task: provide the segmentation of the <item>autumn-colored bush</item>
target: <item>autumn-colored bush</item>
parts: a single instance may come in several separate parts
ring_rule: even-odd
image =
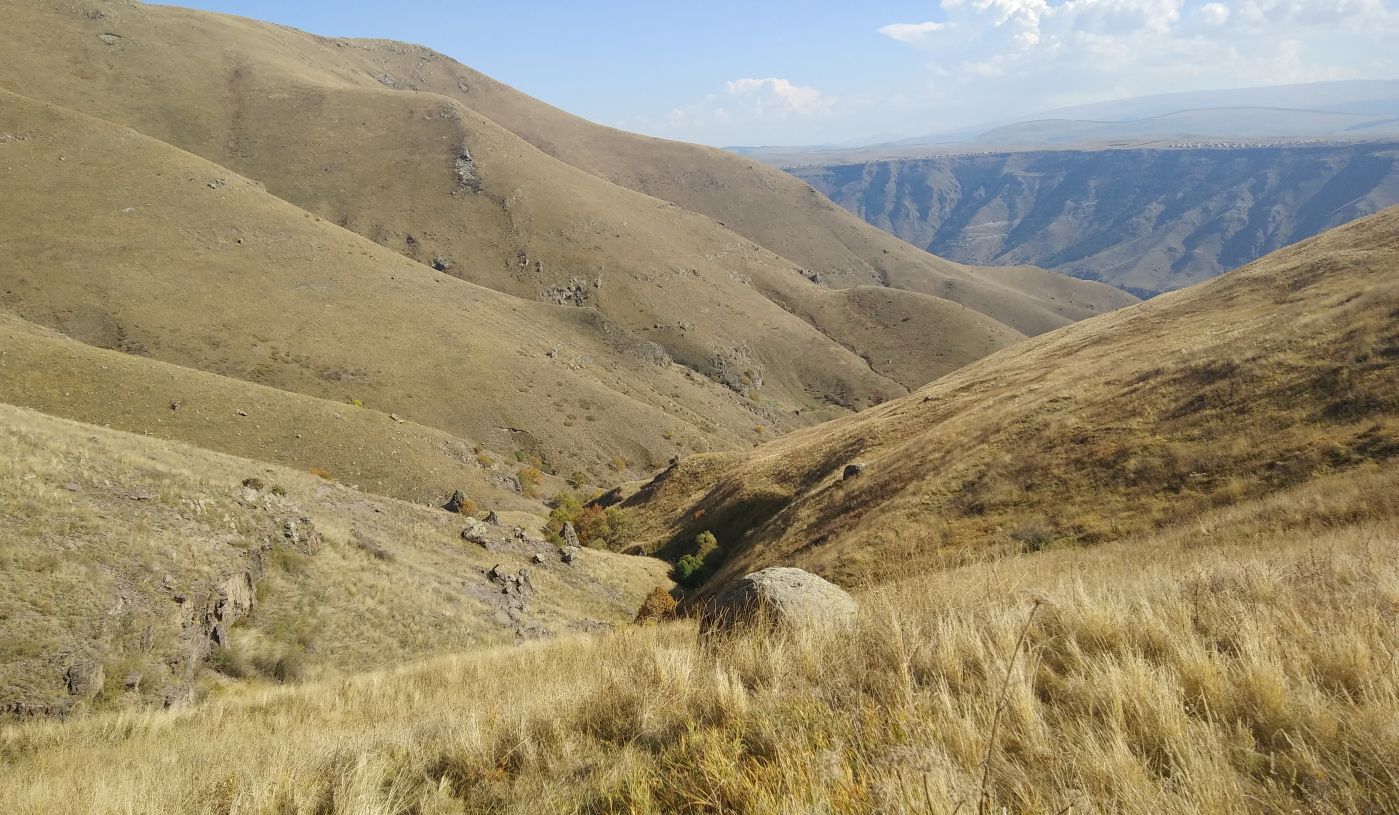
[[[622,548],[630,524],[627,514],[619,508],[613,507],[605,509],[595,504],[584,504],[574,493],[562,492],[549,501],[552,509],[545,531],[547,538],[556,543],[563,543],[562,531],[566,523],[572,523],[581,543],[585,546],[615,550]]]
[[[638,610],[635,620],[636,624],[646,624],[666,621],[676,617],[677,601],[664,587],[656,586],[647,596]]]

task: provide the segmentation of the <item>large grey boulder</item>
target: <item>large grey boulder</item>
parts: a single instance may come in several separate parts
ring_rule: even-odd
[[[729,584],[708,603],[702,616],[700,629],[702,635],[721,634],[756,624],[778,629],[825,627],[847,630],[853,629],[857,621],[858,604],[847,592],[834,584],[801,569],[790,567],[771,567],[744,576]]]
[[[65,673],[64,679],[69,693],[84,699],[91,699],[101,692],[105,683],[105,672],[102,664],[92,661],[80,661],[68,667]]]

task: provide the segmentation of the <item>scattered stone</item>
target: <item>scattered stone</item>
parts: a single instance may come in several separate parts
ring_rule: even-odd
[[[227,185],[227,181],[224,179],[215,179],[208,182],[207,186],[212,189],[222,189]]]
[[[491,510],[487,514],[484,520],[485,523],[495,526],[501,525],[501,519],[499,515],[495,510]]]
[[[284,539],[299,549],[307,553],[312,554],[319,550],[322,538],[318,530],[316,530],[310,518],[306,516],[297,516],[293,515],[283,519],[281,526]]]
[[[513,473],[507,472],[493,472],[490,477],[491,483],[503,489],[519,494],[522,492],[522,487],[518,476]]]
[[[478,193],[482,190],[482,183],[475,162],[469,151],[464,146],[459,152],[454,164],[457,190]],[[521,263],[522,268],[525,263]]]
[[[701,635],[728,633],[755,624],[761,624],[773,629],[823,627],[852,630],[857,622],[858,606],[855,600],[841,588],[811,573],[793,567],[771,567],[747,575],[731,583],[707,604],[699,626]]]
[[[575,528],[571,521],[566,521],[562,531],[562,537],[566,548],[580,549],[581,544]]]
[[[78,492],[82,489],[79,483],[70,481],[65,484],[64,487],[67,490],[71,492]]]
[[[430,264],[433,269],[439,272],[445,272],[452,268],[453,264],[449,258],[441,257],[437,257],[432,260]]]
[[[170,403],[169,408],[172,412],[178,412],[182,406],[182,402],[179,400],[175,400]]]
[[[485,547],[490,541],[486,524],[474,518],[468,516],[465,528],[461,531],[461,538],[466,541],[477,544]]]
[[[101,691],[105,683],[105,672],[102,664],[91,661],[82,661],[69,666],[65,673],[65,683],[69,694],[84,699],[92,699]]]
[[[647,596],[638,610],[634,622],[638,624],[654,623],[673,619],[676,615],[677,601],[664,587],[656,586]]]
[[[517,598],[524,598],[532,596],[534,590],[530,578],[529,570],[525,568],[520,569],[518,573],[511,574],[503,564],[497,564],[487,572],[488,579],[500,585],[502,593]]]
[[[566,285],[545,290],[543,295],[545,300],[559,305],[565,305],[584,306],[589,300],[591,296],[591,289],[598,288],[599,281],[590,281],[574,276]],[[536,262],[537,271],[542,272],[542,262]]]
[[[397,423],[404,423],[405,420],[395,413],[390,413],[389,418],[393,421]]]
[[[572,564],[578,557],[581,550],[578,546],[565,546],[559,548],[559,554],[562,562],[568,564]]]
[[[532,558],[532,562],[536,564],[542,564],[546,562],[545,556],[541,553],[535,553]]]
[[[121,43],[122,39],[122,36],[111,32],[103,32],[96,35],[98,39],[108,46],[115,46]]]
[[[247,412],[242,409],[236,409],[235,414],[242,417],[246,417],[248,415]]]
[[[842,480],[848,480],[860,476],[866,468],[865,463],[855,462],[845,466],[842,476]]]
[[[454,513],[460,513],[467,499],[463,491],[457,488],[452,494],[448,501],[441,507],[447,511]]]

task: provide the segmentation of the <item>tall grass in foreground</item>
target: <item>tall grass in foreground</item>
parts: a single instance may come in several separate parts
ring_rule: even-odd
[[[861,630],[854,636],[741,637],[706,648],[696,645],[693,625],[682,623],[436,659],[389,672],[286,688],[239,689],[184,712],[104,715],[58,723],[31,723],[0,729],[0,811],[8,813],[450,813],[455,812],[996,813],[1391,813],[1399,811],[1399,527],[1392,513],[1348,520],[1322,530],[1273,531],[1267,519],[1287,509],[1282,498],[1152,539],[1036,554],[956,569],[863,596]],[[1284,501],[1334,510],[1392,500],[1393,476],[1345,487],[1346,500],[1297,494]]]

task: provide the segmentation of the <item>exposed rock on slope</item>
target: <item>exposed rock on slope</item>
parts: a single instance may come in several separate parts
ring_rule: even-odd
[[[865,220],[933,253],[968,263],[1033,264],[1078,277],[1101,280],[1144,294],[1175,289],[1213,277],[1287,245],[1399,202],[1399,142],[1349,145],[1221,149],[1155,149],[1071,150],[968,155],[796,168],[792,172]]]

